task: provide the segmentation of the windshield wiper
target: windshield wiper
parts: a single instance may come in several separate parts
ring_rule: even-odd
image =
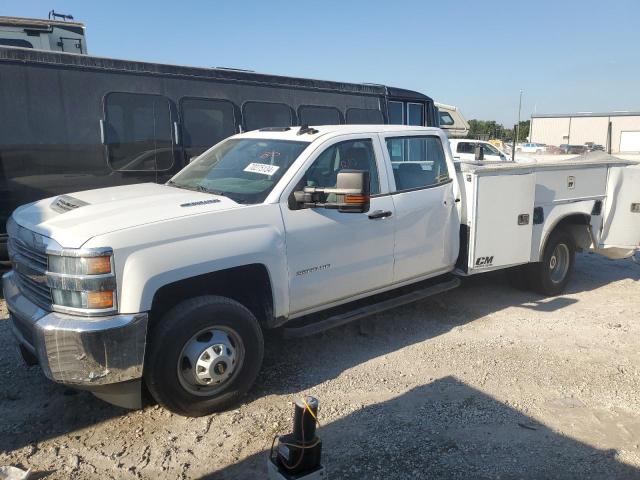
[[[179,184],[172,180],[170,180],[165,183],[165,184],[176,188],[191,190],[195,190],[194,189],[181,184]]]
[[[225,193],[221,191],[213,189],[210,189],[202,185],[197,185],[195,189],[197,191],[211,194],[221,196],[225,196]]]
[[[167,185],[177,188],[207,193],[221,196],[225,196],[224,192],[208,188],[202,185],[190,186],[177,183],[171,180],[165,183]]]

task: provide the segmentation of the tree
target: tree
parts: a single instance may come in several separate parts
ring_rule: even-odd
[[[472,138],[493,139],[493,138],[500,139],[504,138],[507,131],[503,125],[499,124],[495,121],[490,121],[473,119],[468,121],[470,126],[468,137]]]
[[[495,121],[490,121],[473,119],[468,122],[470,126],[468,137],[471,138],[487,140],[492,139],[508,140],[512,141],[515,135],[513,129],[506,128],[501,124],[499,124]],[[518,143],[526,141],[530,130],[530,120],[520,122]]]
[[[526,142],[530,132],[530,120],[525,120],[527,121],[522,121],[519,123],[518,142]]]

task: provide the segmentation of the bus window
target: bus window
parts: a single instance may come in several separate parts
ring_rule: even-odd
[[[407,125],[416,125],[420,126],[424,125],[424,112],[423,105],[418,103],[407,103]]]
[[[338,125],[342,123],[340,111],[336,107],[316,106],[301,106],[298,110],[298,114],[301,125]]]
[[[183,98],[181,102],[182,136],[182,143],[187,161],[193,157],[198,156],[207,149],[229,136],[235,134],[235,122],[234,107],[231,101],[199,98]]]
[[[283,127],[292,126],[293,122],[291,113],[291,109],[287,104],[279,103],[250,101],[244,103],[242,110],[243,120],[246,130],[249,131],[267,127]]]
[[[107,145],[108,161],[113,170],[126,171],[162,171],[169,170],[173,165],[173,146],[171,118],[169,100],[163,96],[147,94],[111,93],[105,97],[105,108],[106,124],[105,141]]]
[[[0,45],[17,47],[28,48],[33,48],[33,44],[31,42],[24,40],[20,39],[4,38],[0,38]]]
[[[346,124],[384,124],[384,121],[381,110],[369,109],[351,108],[347,110],[346,117]]]
[[[404,124],[404,110],[402,102],[393,101],[389,101],[388,106],[389,124],[401,125]]]

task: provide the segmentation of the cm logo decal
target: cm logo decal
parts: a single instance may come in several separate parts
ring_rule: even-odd
[[[492,265],[494,257],[492,256],[486,256],[484,257],[479,257],[477,258],[475,263],[475,267],[488,267]]]

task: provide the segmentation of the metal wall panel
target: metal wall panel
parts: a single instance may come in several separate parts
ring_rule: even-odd
[[[611,117],[612,125],[612,153],[636,153],[637,152],[626,150],[622,152],[620,148],[621,144],[621,133],[624,131],[632,132],[636,131],[640,131],[640,116],[624,116],[619,117]]]
[[[571,122],[569,136],[569,142],[563,142],[575,145],[583,145],[587,142],[591,142],[602,145],[606,147],[609,117],[572,117]]]
[[[541,143],[549,145],[559,145],[568,143],[568,138],[570,126],[570,118],[566,117],[560,117],[558,118],[532,118],[531,135],[530,141],[536,143]]]
[[[562,144],[581,145],[590,142],[607,147],[609,120],[612,124],[612,153],[632,153],[637,152],[627,150],[621,152],[620,148],[621,142],[621,132],[640,132],[640,115],[619,115],[612,114],[610,116],[606,115],[591,116],[583,115],[571,117],[567,116],[551,117],[532,117],[531,132],[531,142],[558,146]]]

